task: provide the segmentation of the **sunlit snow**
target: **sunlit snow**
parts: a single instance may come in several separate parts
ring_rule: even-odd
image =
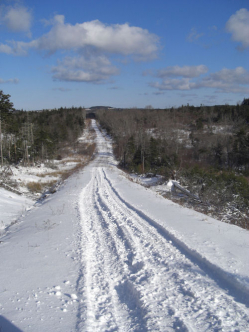
[[[16,208],[15,217],[18,222],[6,230],[2,229],[0,248],[1,271],[0,276],[0,327],[5,331],[169,331],[249,331],[249,267],[248,263],[249,251],[249,232],[233,225],[226,224],[189,209],[185,208],[165,199],[157,193],[129,179],[119,170],[112,154],[112,147],[110,139],[98,129],[95,120],[92,125],[96,132],[97,149],[95,159],[86,167],[66,180],[55,194],[27,209],[30,202],[18,203],[12,193],[1,192],[7,203],[0,205],[0,216],[7,214],[10,206]]]

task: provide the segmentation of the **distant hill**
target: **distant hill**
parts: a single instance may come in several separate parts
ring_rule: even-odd
[[[93,106],[89,108],[92,110],[105,109],[113,109],[113,107],[109,106]]]

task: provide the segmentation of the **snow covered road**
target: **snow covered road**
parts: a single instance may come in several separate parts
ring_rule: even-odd
[[[56,331],[189,331],[249,331],[248,290],[249,273],[245,265],[248,248],[248,233],[233,226],[224,224],[187,209],[182,209],[150,191],[126,180],[121,171],[117,169],[112,154],[111,142],[99,130],[94,120],[93,125],[97,134],[97,149],[96,158],[76,179],[68,180],[68,184],[51,199],[54,212],[47,243],[46,254],[50,246],[60,248],[59,253],[51,252],[51,260],[54,265],[54,280],[47,279],[47,288],[40,279],[33,275],[32,288],[36,277],[40,292],[39,310],[34,310],[33,315],[37,314],[37,319],[30,319],[26,325],[24,318],[18,320],[15,310],[11,311],[11,303],[5,305],[1,300],[4,316],[9,320],[13,319],[16,325],[24,330],[37,331],[51,330]],[[59,243],[66,233],[66,239],[72,239],[69,245]],[[26,296],[12,294],[12,303]],[[62,253],[71,253],[72,263],[63,257]],[[2,298],[8,302],[10,295],[4,297],[4,291],[0,289]],[[34,212],[46,210],[46,203]],[[44,318],[47,313],[51,316],[49,324]],[[53,283],[55,299],[50,291]],[[54,203],[66,206],[59,209]],[[216,232],[218,228],[223,232],[217,236]],[[27,285],[20,292],[28,292]],[[51,226],[58,223],[57,231]],[[231,235],[229,251],[227,242]],[[58,226],[62,235],[58,238]],[[12,270],[6,264],[9,275]],[[70,278],[70,287],[65,285]],[[39,251],[43,254],[41,243]],[[56,199],[56,195],[60,198],[60,203]],[[15,238],[21,243],[15,232]],[[60,274],[56,271],[60,266]],[[240,258],[241,253],[246,256]]]
[[[244,328],[248,325],[248,317],[243,309],[216,284],[199,266],[195,264],[184,255],[169,241],[144,219],[120,199],[107,176],[105,170],[101,168],[93,168],[91,181],[82,192],[80,209],[82,221],[82,277],[79,283],[79,288],[84,301],[80,308],[79,331],[112,331],[120,329],[122,331],[212,331],[221,329],[225,331],[236,330],[238,323],[238,317],[246,317]]]
[[[248,328],[249,317],[247,312],[219,287],[213,278],[209,277],[197,264],[188,258],[165,236],[155,227],[149,223],[145,215],[141,215],[134,207],[127,203],[119,196],[107,174],[108,170],[104,166],[110,164],[108,144],[96,128],[101,146],[101,160],[96,159],[91,171],[91,180],[81,193],[79,205],[81,218],[82,275],[79,282],[79,292],[84,300],[79,309],[78,329],[82,331],[148,331],[205,331],[212,330],[235,331],[238,325],[239,317],[245,317],[242,330]],[[106,165],[103,156],[106,155]]]

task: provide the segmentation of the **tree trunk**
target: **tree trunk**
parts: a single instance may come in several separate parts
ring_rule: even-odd
[[[142,152],[142,171],[144,175],[145,170],[144,163],[145,163],[144,152]]]

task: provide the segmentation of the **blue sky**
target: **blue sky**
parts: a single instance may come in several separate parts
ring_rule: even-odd
[[[121,1],[107,0],[55,0],[51,1],[25,0],[21,1],[3,0],[0,3],[0,90],[10,95],[15,108],[28,110],[59,107],[107,105],[115,107],[144,107],[151,105],[156,108],[162,108],[189,104],[194,105],[236,104],[249,96],[249,0],[169,0],[132,0]]]

